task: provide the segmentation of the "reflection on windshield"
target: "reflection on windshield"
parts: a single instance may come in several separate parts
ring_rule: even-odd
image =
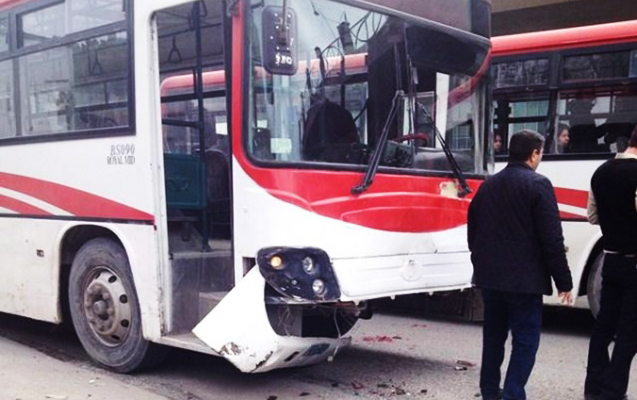
[[[384,167],[452,171],[452,166],[435,131],[439,131],[462,171],[483,173],[481,152],[485,111],[484,107],[482,78],[488,46],[465,33],[447,29],[437,24],[414,25],[398,18],[329,1],[288,0],[287,5],[294,14],[288,39],[292,44],[294,67],[278,74],[263,62],[269,51],[261,45],[271,37],[270,18],[262,18],[266,7],[282,7],[282,2],[272,1],[260,2],[253,7],[251,97],[248,148],[253,158],[263,161],[298,162],[367,165],[375,152],[380,152],[379,166]],[[402,92],[395,117],[389,118],[393,99]],[[386,143],[379,143],[385,125],[388,130]],[[426,113],[418,112],[418,103],[426,108]]]

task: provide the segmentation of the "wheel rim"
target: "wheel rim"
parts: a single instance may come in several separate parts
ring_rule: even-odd
[[[129,334],[131,326],[131,306],[128,295],[122,281],[119,276],[106,266],[96,266],[89,277],[84,291],[83,302],[83,310],[90,329],[94,336],[104,344],[113,347],[123,343]]]

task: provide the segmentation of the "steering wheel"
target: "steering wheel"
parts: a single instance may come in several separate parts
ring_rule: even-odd
[[[403,136],[392,139],[392,141],[399,142],[399,143],[404,141],[411,140],[422,140],[425,142],[425,146],[427,144],[429,139],[427,135],[423,133],[416,133],[418,134],[413,134],[403,135]]]

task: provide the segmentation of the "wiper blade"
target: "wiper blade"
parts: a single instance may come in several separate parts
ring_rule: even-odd
[[[466,179],[455,158],[449,149],[448,146],[441,133],[438,129],[433,119],[430,115],[425,106],[420,101],[416,101],[417,108],[423,113],[428,122],[432,125],[435,135],[438,139],[447,158],[460,185],[461,189],[458,193],[458,196],[462,198],[471,192]]]
[[[373,154],[372,159],[366,170],[364,178],[360,184],[351,188],[351,193],[355,195],[360,195],[370,187],[373,182],[373,179],[378,169],[385,146],[388,140],[390,125],[397,113],[399,101],[404,97],[404,92],[400,91],[396,91],[395,95],[392,101],[392,106],[388,116],[385,122],[381,136],[378,141],[375,152]]]

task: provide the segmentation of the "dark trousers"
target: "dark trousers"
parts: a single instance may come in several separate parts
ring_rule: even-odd
[[[589,394],[597,394],[603,399],[613,400],[622,398],[628,387],[630,367],[637,350],[637,258],[606,254],[604,261],[602,275],[602,285],[600,309],[591,338],[589,346],[587,373],[585,384],[585,392]],[[615,343],[611,358],[609,356],[609,346],[614,339]]]
[[[526,400],[525,386],[533,369],[540,339],[543,300],[540,294],[524,294],[503,292],[483,289],[482,294],[484,302],[483,342],[482,363],[480,374],[480,389],[484,400],[497,398],[501,379],[501,366],[504,359],[505,344],[510,330],[512,337],[512,350],[503,388],[503,398],[507,400]]]

